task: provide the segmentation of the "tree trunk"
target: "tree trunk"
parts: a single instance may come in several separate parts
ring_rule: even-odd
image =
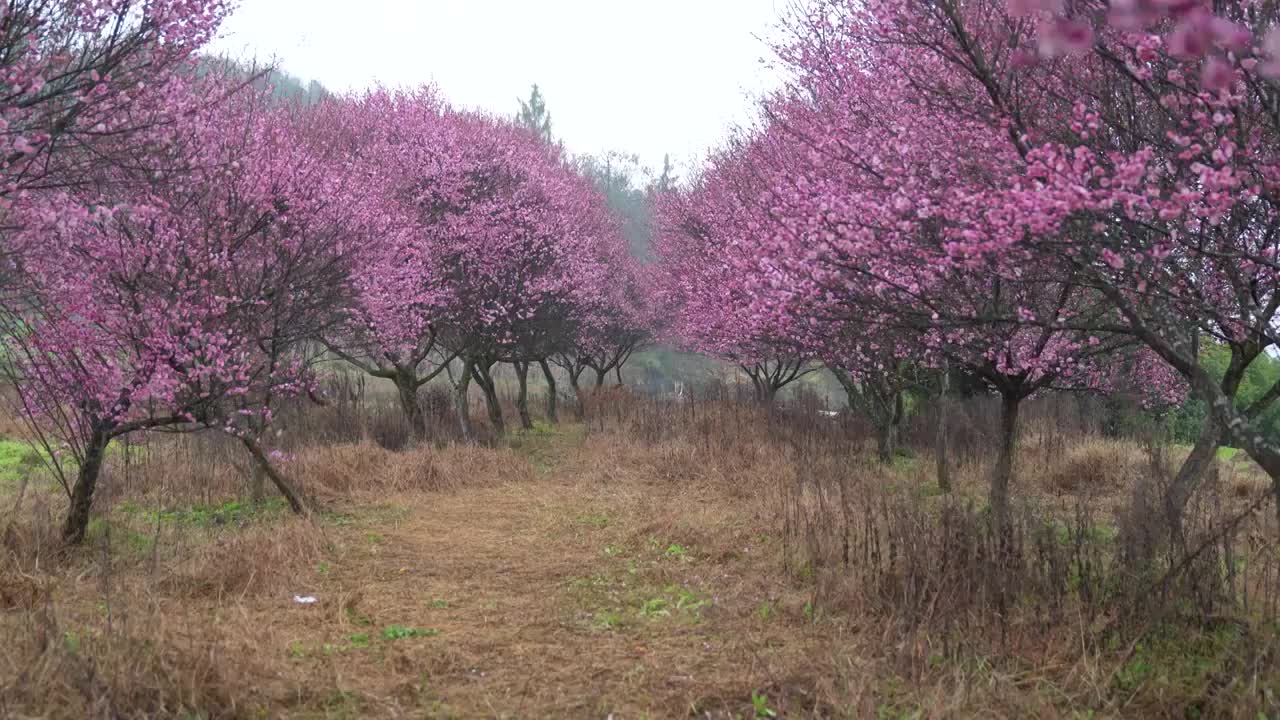
[[[491,364],[486,361],[473,364],[473,368],[476,380],[481,389],[485,399],[488,416],[495,433],[499,437],[505,435],[505,421],[496,391],[496,385],[491,374]]]
[[[771,407],[774,405],[778,388],[768,381],[762,381],[759,387],[758,400],[761,404],[767,407]]]
[[[261,469],[271,480],[288,502],[292,511],[298,514],[305,514],[308,510],[301,496],[289,481],[270,464],[269,460],[256,439],[245,435],[241,440]]]
[[[1207,407],[1205,421],[1190,454],[1183,463],[1168,489],[1165,500],[1168,520],[1175,537],[1180,535],[1183,515],[1187,504],[1216,458],[1217,449],[1225,440],[1227,434],[1222,423],[1215,417],[1211,407]],[[1219,388],[1224,396],[1234,402],[1247,367],[1256,354],[1233,350],[1231,361],[1225,370]],[[1197,332],[1193,337],[1193,357],[1199,357],[1199,336]]]
[[[258,464],[254,464],[250,472],[250,502],[257,505],[265,501],[265,483],[266,477],[264,471]]]
[[[575,372],[574,370],[569,370],[569,378],[571,386],[579,402],[581,402],[583,398],[583,392],[580,383],[580,377],[584,369],[579,369]]]
[[[1168,490],[1166,498],[1166,509],[1171,528],[1176,533],[1180,532],[1183,513],[1187,504],[1215,459],[1217,451],[1223,439],[1222,428],[1212,413],[1207,413],[1202,429],[1190,454],[1179,469]]]
[[[533,430],[533,424],[528,405],[528,377],[529,363],[525,361],[519,361],[514,363],[518,381],[517,407],[519,414],[522,428],[526,430]]]
[[[620,387],[624,386],[624,382],[622,372],[622,365],[618,364],[614,369],[617,382],[617,385]]]
[[[605,383],[609,371],[606,369],[593,368],[596,374],[595,388],[601,388]]]
[[[881,425],[877,430],[877,448],[879,463],[886,465],[892,465],[896,448],[898,432],[898,428],[896,424],[891,421]]]
[[[82,543],[86,535],[94,493],[110,438],[106,432],[95,430],[91,436],[82,461],[73,490],[67,517],[63,529],[63,538],[66,543],[73,545]]]
[[[465,442],[470,442],[475,439],[470,416],[469,391],[474,363],[472,359],[464,359],[461,375],[455,383],[454,393],[455,397],[455,411],[458,417],[460,432]]]
[[[888,394],[888,390],[881,386],[875,393],[869,384],[864,390],[848,371],[841,369],[832,369],[833,374],[845,390],[850,411],[860,406],[875,426],[877,443],[877,457],[879,462],[886,465],[892,464],[905,411],[903,392],[898,391],[891,395],[891,407],[885,408],[889,403],[881,402],[881,398]]]
[[[558,392],[555,378],[548,361],[542,358],[539,363],[548,387],[546,401],[546,409],[547,421],[552,424],[558,423],[558,411],[557,406],[558,398],[557,394]]]
[[[251,462],[249,481],[249,492],[251,504],[261,504],[265,499],[265,486],[266,476],[261,466],[255,462]],[[265,422],[261,416],[254,416],[250,421],[250,431],[255,439],[260,439],[265,430]]]
[[[941,372],[940,383],[940,389],[937,399],[935,437],[935,449],[936,471],[939,488],[944,492],[950,493],[951,489],[951,482],[949,469],[947,423],[949,382],[950,376],[948,369]]]
[[[1000,441],[1000,452],[991,477],[990,504],[993,527],[1002,549],[1007,548],[1012,539],[1010,519],[1009,486],[1013,475],[1018,432],[1018,416],[1020,408],[1021,398],[1014,393],[1001,394]]]
[[[417,378],[410,372],[403,370],[398,370],[394,380],[400,402],[406,421],[411,429],[414,441],[419,441],[426,436],[426,430],[425,419],[418,392]]]
[[[878,458],[882,464],[891,465],[894,459],[901,427],[905,414],[905,401],[903,392],[899,390],[893,393],[892,404],[892,410],[886,421],[882,423],[878,429]]]
[[[766,375],[766,371],[761,370],[746,373],[752,382],[754,398],[756,402],[762,405],[771,406],[773,403],[777,389],[772,383]]]

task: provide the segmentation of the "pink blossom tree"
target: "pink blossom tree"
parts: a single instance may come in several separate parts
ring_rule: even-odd
[[[683,348],[734,362],[751,381],[756,401],[771,405],[780,390],[816,370],[810,351],[795,339],[784,317],[755,311],[752,296],[732,260],[738,245],[752,242],[763,229],[751,201],[761,185],[750,151],[752,146],[739,140],[715,154],[692,187],[659,195],[657,203],[658,232],[653,245],[660,271],[656,282],[658,306],[666,308],[671,317],[668,331]]]
[[[894,1],[847,13],[851,37],[891,59],[898,86],[917,107],[943,107],[999,133],[1009,167],[983,198],[988,232],[976,233],[977,223],[955,222],[953,255],[1033,254],[1068,266],[1114,306],[1115,317],[1095,327],[1136,337],[1180,372],[1213,410],[1192,456],[1175,481],[1169,504],[1175,514],[1223,436],[1240,445],[1280,484],[1280,452],[1249,421],[1280,393],[1266,393],[1253,407],[1240,408],[1233,402],[1243,371],[1275,342],[1277,298],[1275,277],[1276,61],[1280,46],[1275,8],[1249,3],[978,3]],[[1214,381],[1198,358],[1199,338],[1207,334],[1230,347],[1231,364],[1222,381]]]
[[[316,107],[309,140],[317,147],[332,147],[345,158],[360,182],[347,187],[352,218],[370,242],[359,250],[353,271],[354,303],[344,309],[332,333],[322,339],[326,347],[359,370],[394,383],[404,416],[416,439],[425,435],[427,428],[418,390],[444,372],[455,355],[442,349],[437,332],[443,321],[448,288],[436,263],[437,217],[419,212],[420,193],[427,189],[437,192],[462,194],[467,172],[449,164],[460,151],[451,132],[448,107],[431,87],[401,92],[378,90],[356,97],[327,99]]]
[[[67,483],[71,503],[63,534],[72,543],[83,539],[101,466],[110,442],[127,434],[157,428],[185,429],[216,428],[237,435],[297,512],[305,508],[300,494],[270,462],[256,435],[269,420],[274,399],[311,391],[307,342],[324,331],[336,307],[346,302],[347,252],[361,241],[348,233],[341,198],[347,179],[332,159],[310,153],[300,139],[299,120],[286,110],[270,109],[261,94],[242,92],[171,127],[152,151],[172,164],[170,173],[117,166],[106,183],[28,197],[13,208],[22,220],[22,234],[39,240],[40,251],[22,257],[22,283],[30,303],[11,310],[8,350],[20,402],[33,424],[74,458],[75,480]],[[222,86],[208,79],[192,90],[207,96],[220,94]]]
[[[613,251],[614,257],[607,261],[609,276],[600,304],[588,315],[585,323],[561,350],[552,356],[551,362],[565,370],[575,394],[582,397],[581,376],[588,369],[594,371],[596,388],[604,385],[609,374],[615,374],[618,386],[623,384],[622,371],[632,355],[654,339],[662,322],[660,306],[651,295],[654,273],[627,253],[624,245],[616,243]]]
[[[570,291],[549,300],[551,322],[544,322],[535,333],[527,334],[507,356],[515,368],[518,382],[517,406],[524,429],[533,428],[528,406],[528,369],[538,362],[547,385],[546,414],[549,421],[558,422],[556,379],[550,365],[556,364],[566,368],[574,391],[581,397],[579,378],[584,367],[596,369],[598,387],[610,371],[616,372],[621,384],[621,371],[633,352],[648,340],[648,318],[642,306],[646,294],[638,283],[641,270],[629,253],[620,220],[609,207],[606,196],[575,167],[571,195],[575,201],[566,208],[564,240],[577,268]]]
[[[419,436],[426,430],[416,393],[421,386],[445,371],[453,378],[459,419],[465,436],[472,435],[467,397],[472,382],[481,387],[493,426],[501,433],[505,427],[492,370],[499,362],[515,363],[520,386],[518,401],[522,424],[532,426],[527,404],[527,368],[572,345],[606,308],[606,276],[625,246],[601,195],[567,163],[561,151],[536,133],[505,120],[450,108],[431,88],[402,92],[376,91],[361,97],[331,101],[320,108],[319,138],[342,149],[361,178],[361,225],[373,240],[362,252],[356,271],[357,304],[347,313],[340,331],[325,342],[334,352],[364,371],[395,382],[407,419]]]

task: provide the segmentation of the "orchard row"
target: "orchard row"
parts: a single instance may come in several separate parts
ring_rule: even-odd
[[[775,49],[789,82],[762,105],[761,120],[714,155],[693,187],[662,201],[661,283],[677,314],[677,332],[702,350],[777,369],[796,356],[822,359],[864,396],[881,431],[881,454],[888,460],[905,389],[951,369],[979,379],[1002,399],[1001,450],[991,478],[990,502],[996,525],[1007,525],[1021,403],[1036,393],[1055,390],[1127,391],[1159,409],[1191,392],[1211,409],[1200,440],[1169,490],[1168,509],[1177,517],[1221,442],[1239,446],[1280,483],[1280,446],[1250,425],[1280,394],[1278,385],[1246,408],[1235,401],[1245,371],[1280,339],[1280,85],[1280,45],[1275,4],[1231,0],[814,0],[788,19]],[[1224,378],[1203,366],[1202,342],[1219,343],[1231,354]],[[791,374],[759,372],[766,396]]]
[[[3,165],[6,261],[3,311],[7,366],[22,411],[45,444],[72,501],[64,535],[73,542],[83,537],[103,458],[115,439],[146,431],[212,429],[237,436],[295,508],[305,503],[261,442],[281,399],[317,394],[316,361],[337,355],[372,375],[394,381],[409,422],[419,434],[425,429],[417,389],[448,367],[459,374],[459,422],[471,434],[465,394],[472,381],[482,389],[497,423],[501,422],[492,370],[498,362],[518,363],[522,382],[531,363],[565,365],[574,384],[588,367],[601,379],[649,335],[649,305],[641,301],[642,269],[632,257],[602,192],[545,136],[509,120],[453,108],[433,90],[377,91],[305,104],[280,101],[260,75],[198,56],[227,10],[218,0],[111,1],[92,3],[20,2],[3,16],[5,49],[3,122],[10,150]]]

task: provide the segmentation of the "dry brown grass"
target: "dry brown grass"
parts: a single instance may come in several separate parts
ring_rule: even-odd
[[[981,530],[984,457],[960,457],[955,499],[936,496],[927,449],[889,469],[874,464],[847,427],[718,402],[687,408],[628,406],[634,399],[610,397],[611,410],[589,407],[587,424],[513,437],[506,449],[450,447],[391,452],[367,440],[296,448],[287,470],[324,509],[312,519],[290,518],[275,506],[253,512],[212,511],[244,490],[235,448],[175,438],[113,465],[90,547],[66,555],[56,551],[57,498],[46,490],[29,494],[5,537],[0,572],[0,635],[15,640],[0,645],[0,717],[713,717],[753,717],[753,694],[781,717],[915,718],[952,717],[1255,717],[1276,709],[1265,690],[1278,690],[1271,636],[1253,620],[1266,610],[1263,557],[1274,556],[1275,532],[1263,515],[1253,524],[1248,576],[1255,604],[1244,610],[1215,597],[1220,613],[1188,623],[1131,624],[1100,597],[1086,603],[1052,562],[1101,562],[1081,578],[1101,584],[1114,576],[1117,511],[1132,507],[1136,479],[1153,465],[1137,445],[1094,438],[1068,442],[1029,433],[1018,485],[1023,556],[1046,558],[1000,576],[986,570]],[[1205,523],[1245,503],[1228,466],[1221,480],[1226,500],[1197,506]],[[991,581],[1019,583],[998,606]],[[1194,603],[1195,593],[1178,584],[1168,592]],[[315,595],[313,606],[293,603],[294,594]]]
[[[494,450],[472,446],[453,446],[443,449],[427,448],[393,452],[370,443],[314,448],[304,451],[290,467],[290,472],[308,489],[318,494],[368,498],[406,492],[438,492],[482,485],[523,482],[532,478],[530,464],[507,448]]]
[[[1042,477],[1048,492],[1076,496],[1117,496],[1123,494],[1124,490],[1133,486],[1150,465],[1150,460],[1140,447],[1131,442],[1100,438],[1093,438],[1073,446],[1048,468]]]
[[[181,642],[181,636],[165,624],[163,614],[150,614],[126,624],[122,621],[108,633],[71,629],[57,620],[51,609],[25,615],[20,623],[5,622],[8,641],[0,656],[0,675],[6,679],[0,694],[0,712],[7,717],[86,718],[199,716],[210,718],[237,717],[236,697],[244,660],[220,655],[215,648],[197,647]]]

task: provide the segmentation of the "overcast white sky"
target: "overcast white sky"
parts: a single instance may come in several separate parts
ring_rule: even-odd
[[[683,167],[721,139],[729,125],[750,118],[750,98],[773,84],[770,73],[759,61],[769,53],[764,41],[789,0],[281,0],[240,0],[240,7],[225,25],[216,49],[240,58],[274,59],[288,72],[340,92],[374,85],[405,86],[434,81],[455,105],[513,114],[535,81],[544,89],[556,134],[574,152],[601,152],[612,148],[636,153],[656,170],[667,151]]]

